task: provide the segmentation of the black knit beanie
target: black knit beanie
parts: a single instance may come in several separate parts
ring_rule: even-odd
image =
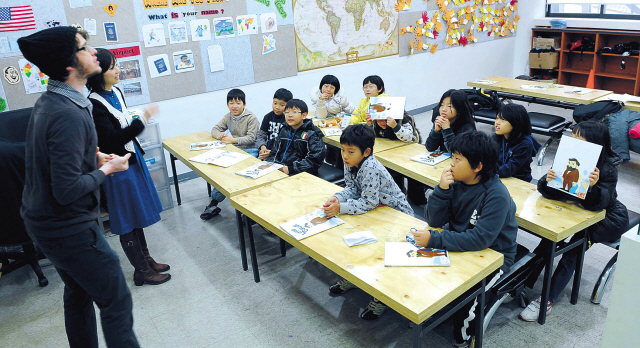
[[[25,59],[36,65],[42,72],[46,74],[52,79],[62,81],[68,75],[66,68],[71,65],[72,56],[75,54],[77,47],[76,33],[78,32],[77,28],[68,26],[62,26],[43,30],[17,40],[20,49]]]

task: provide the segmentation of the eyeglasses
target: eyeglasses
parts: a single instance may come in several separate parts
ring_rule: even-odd
[[[90,53],[91,52],[93,48],[90,45],[86,44],[84,46],[77,48],[77,52],[79,52],[85,50]]]
[[[365,90],[377,89],[377,86],[374,84],[367,84],[369,85],[364,85],[363,88]]]
[[[284,115],[287,116],[293,116],[298,114],[302,114],[301,113],[300,111],[292,111],[290,112],[284,112]]]

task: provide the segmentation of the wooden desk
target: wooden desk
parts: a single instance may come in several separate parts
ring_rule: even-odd
[[[306,173],[296,175],[230,198],[232,206],[267,229],[386,304],[416,324],[420,324],[499,268],[503,262],[503,255],[489,249],[476,252],[450,253],[451,267],[384,267],[384,243],[390,241],[405,241],[405,236],[412,227],[420,228],[425,226],[424,222],[388,207],[380,207],[362,215],[340,215],[345,224],[299,241],[280,229],[279,225],[317,209],[333,194],[343,188]],[[376,243],[348,248],[342,237],[346,234],[369,229],[380,240]]]
[[[209,150],[190,151],[190,143],[212,141],[212,137],[210,133],[205,131],[164,139],[163,140],[163,146],[170,154],[171,163],[175,189],[178,205],[181,204],[178,179],[174,161],[178,159],[204,179],[211,185],[215,187],[228,198],[248,191],[254,188],[288,177],[289,176],[279,171],[275,171],[257,179],[253,179],[235,174],[238,171],[262,161],[252,156],[232,166],[226,168],[213,165],[194,162],[189,161],[188,159]],[[245,272],[248,268],[244,235],[242,227],[242,215],[236,210],[236,217],[238,228],[238,234],[241,251],[242,266]],[[240,149],[232,145],[227,145],[224,149],[229,151],[240,152],[245,152]]]
[[[380,138],[376,137],[373,152],[375,154],[391,149],[405,146],[413,143],[408,143],[397,140],[392,140],[384,138]],[[341,148],[340,140],[340,136],[324,136],[323,141],[327,144],[333,146],[339,149]]]
[[[571,304],[577,303],[586,242],[586,238],[571,241],[570,244],[557,251],[555,244],[571,236],[604,219],[606,211],[594,212],[583,209],[577,203],[552,200],[543,197],[537,190],[536,185],[514,178],[506,178],[501,180],[507,188],[517,207],[516,219],[520,228],[538,236],[551,241],[551,250],[545,257],[545,270],[543,286],[542,303],[547,303],[554,258],[569,250],[582,247],[583,251],[579,257],[573,284]],[[375,157],[385,166],[432,187],[438,184],[443,170],[450,165],[451,159],[442,162],[435,166],[431,166],[410,160],[409,158],[427,151],[423,146],[416,144],[382,152]],[[546,311],[542,311],[538,323],[544,324],[546,317]]]
[[[593,102],[597,99],[612,93],[611,91],[597,90],[593,92],[581,95],[565,93],[565,90],[575,86],[551,87],[545,90],[537,90],[521,89],[520,85],[540,85],[542,86],[549,85],[549,83],[523,80],[495,76],[482,79],[483,80],[499,81],[498,83],[491,85],[478,83],[471,81],[467,83],[467,86],[477,88],[533,97],[541,98],[570,103],[581,104],[589,104]]]

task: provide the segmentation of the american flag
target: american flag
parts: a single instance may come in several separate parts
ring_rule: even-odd
[[[4,32],[24,30],[36,29],[36,24],[33,12],[31,6],[26,6],[4,7],[0,7],[0,32]]]

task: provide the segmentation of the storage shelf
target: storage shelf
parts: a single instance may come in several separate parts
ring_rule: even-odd
[[[589,71],[580,70],[570,69],[562,69],[562,72],[572,73],[579,74],[583,74],[587,75],[591,72]]]
[[[598,76],[613,78],[631,80],[636,80],[636,79],[635,75],[609,73],[605,72],[596,72],[595,75]]]
[[[592,54],[596,53],[592,51],[585,51],[581,52],[581,51],[577,49],[573,51],[570,51],[566,49],[565,49],[561,51],[567,53],[577,53],[588,54]]]
[[[621,58],[623,57],[621,54],[603,53],[602,53],[599,55],[606,56],[621,57]],[[626,56],[623,58],[627,59],[628,58],[634,58],[636,59],[640,56]]]

